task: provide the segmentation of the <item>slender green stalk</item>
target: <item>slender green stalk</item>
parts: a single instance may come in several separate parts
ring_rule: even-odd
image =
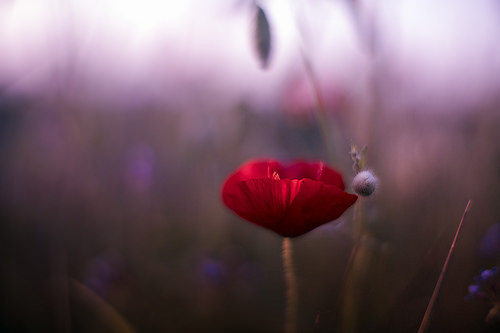
[[[287,301],[286,306],[285,318],[284,333],[296,333],[297,331],[298,296],[298,292],[297,279],[295,274],[291,241],[292,240],[286,236],[283,240],[283,251],[282,249],[284,275],[286,287],[286,297]]]
[[[310,82],[315,98],[316,103],[315,103],[314,107],[316,114],[321,133],[329,161],[333,163],[335,159],[335,150],[333,144],[332,136],[329,128],[326,110],[323,96],[321,90],[319,81],[316,76],[311,63],[304,50],[301,50],[301,57],[303,62],[306,75]]]
[[[364,230],[363,202],[359,200],[355,203],[353,219],[353,239],[354,243],[346,266],[339,296],[339,305],[341,309],[341,324],[342,332],[354,332],[358,331],[359,307],[359,303],[362,297],[362,287],[365,281],[367,265],[370,258],[370,250],[363,246]]]
[[[52,265],[51,270],[52,275],[51,279],[52,297],[52,304],[57,326],[56,332],[64,333],[71,332],[70,299],[69,292],[67,266],[68,265],[66,248],[58,244],[52,246],[52,251],[51,255]]]
[[[431,314],[442,284],[444,277],[446,273],[459,235],[464,221],[469,209],[470,203],[471,205],[471,200],[469,200],[465,209],[458,227],[449,251],[444,263],[440,274],[432,295],[426,310],[419,329],[417,333],[422,333],[426,331],[429,324]]]
[[[308,53],[307,48],[302,45],[299,48],[300,56],[302,61],[305,74],[311,86],[315,101],[314,106],[314,111],[315,111],[318,123],[329,161],[331,163],[335,163],[335,148],[333,144],[332,135],[329,127],[325,103],[325,100],[322,93],[320,82],[315,72]],[[296,13],[295,18],[295,24],[298,32],[301,38],[305,39],[304,31],[299,21],[300,9],[295,8]]]

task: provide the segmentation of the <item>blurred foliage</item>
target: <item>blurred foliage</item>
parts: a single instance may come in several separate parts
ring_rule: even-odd
[[[229,172],[242,162],[255,157],[326,159],[316,119],[309,114],[257,113],[244,106],[211,114],[154,107],[127,112],[93,109],[66,101],[16,98],[3,95],[2,110],[0,185],[2,274],[0,278],[2,330],[9,332],[51,332],[70,327],[75,332],[103,331],[110,323],[97,324],[107,317],[87,307],[68,280],[73,278],[112,308],[137,332],[170,331],[195,332],[275,332],[282,329],[284,294],[279,237],[234,217],[220,202],[220,185]],[[376,196],[365,200],[367,220],[373,234],[372,259],[366,269],[368,278],[362,293],[360,330],[365,331],[416,331],[467,199],[474,200],[431,323],[430,331],[492,331],[483,321],[489,305],[464,301],[468,284],[479,269],[495,264],[499,253],[485,259],[478,257],[476,247],[488,226],[498,222],[500,212],[496,200],[499,196],[497,116],[493,108],[461,119],[427,119],[418,115],[391,117],[380,114],[376,124],[385,129],[368,143],[367,164],[378,173],[381,186]],[[312,331],[316,314],[320,314],[317,332],[334,331],[338,324],[338,299],[350,247],[351,212],[337,225],[327,225],[293,241],[300,291],[300,331]],[[352,177],[348,140],[334,142],[343,154],[335,157],[348,185]],[[341,114],[328,114],[332,126],[346,121]]]
[[[374,196],[363,199],[364,221],[369,235],[363,253],[363,286],[358,292],[358,332],[413,332],[417,331],[467,200],[473,200],[429,326],[429,332],[498,332],[499,325],[484,323],[491,304],[464,300],[473,276],[499,262],[500,235],[489,227],[500,222],[500,166],[499,99],[473,99],[474,108],[452,101],[447,105],[426,98],[427,89],[414,96],[401,73],[391,70],[394,60],[381,47],[370,21],[357,21],[367,64],[356,92],[324,90],[339,94],[325,107],[321,127],[316,117],[292,94],[283,97],[283,104],[292,104],[293,114],[280,105],[259,109],[248,103],[230,106],[235,97],[210,80],[224,76],[218,66],[211,77],[198,73],[186,81],[134,82],[130,91],[146,82],[162,93],[164,83],[175,88],[159,103],[134,102],[117,93],[124,107],[105,107],[89,98],[93,93],[79,93],[78,75],[60,75],[43,93],[19,94],[0,86],[0,332],[277,332],[283,329],[285,300],[280,237],[239,219],[220,203],[220,186],[227,175],[245,160],[261,157],[330,160],[345,176],[346,185],[353,179],[350,145],[366,146],[366,164],[378,177],[381,185]],[[342,320],[339,298],[345,285],[343,279],[352,245],[352,210],[335,223],[328,224],[292,241],[299,286],[299,332],[339,332]],[[258,7],[257,49],[264,66],[277,45],[263,9]],[[168,104],[168,99],[178,92],[188,102]],[[320,127],[328,129],[328,142],[324,143]],[[302,67],[312,54],[304,51]],[[468,87],[466,79],[456,87]],[[326,154],[331,144],[333,157]],[[100,92],[101,86],[88,85]]]

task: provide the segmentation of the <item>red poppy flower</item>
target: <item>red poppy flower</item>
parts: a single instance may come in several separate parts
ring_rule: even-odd
[[[296,237],[337,218],[356,201],[357,196],[344,191],[345,187],[340,173],[330,168],[321,162],[311,162],[299,161],[286,165],[274,160],[262,160],[258,161],[251,161],[243,165],[228,178],[222,187],[222,197],[225,204],[239,216],[259,226],[272,230],[285,237]]]

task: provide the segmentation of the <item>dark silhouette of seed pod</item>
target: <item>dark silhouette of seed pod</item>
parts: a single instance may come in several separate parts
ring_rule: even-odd
[[[269,64],[270,57],[271,51],[271,30],[269,22],[267,16],[264,11],[261,7],[257,5],[257,11],[255,29],[255,41],[255,46],[259,60],[262,68],[267,68]]]

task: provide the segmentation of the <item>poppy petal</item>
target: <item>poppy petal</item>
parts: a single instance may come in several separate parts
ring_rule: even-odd
[[[223,192],[223,202],[241,217],[251,222],[264,227],[272,229],[273,225],[281,224],[282,219],[285,217],[290,204],[295,198],[298,192],[299,181],[295,180],[276,180],[265,178],[260,179],[252,179],[244,181],[226,183]]]
[[[289,237],[293,237],[301,235],[322,225],[338,218],[357,200],[357,196],[346,192],[335,186],[328,185],[320,182],[307,179],[302,179],[300,189],[287,211],[287,215],[282,221],[281,231],[280,233]]]
[[[243,165],[235,172],[230,176],[226,182],[237,182],[252,179],[267,178],[271,178],[273,173],[276,172],[281,175],[283,167],[277,161],[269,160],[258,161],[252,161],[248,162]]]
[[[305,178],[313,180],[317,180],[322,182],[326,184],[336,186],[343,190],[346,188],[343,182],[342,177],[340,173],[330,168],[322,162],[314,162],[310,163],[303,161],[298,161],[285,168],[282,172],[283,175],[282,178],[295,179],[303,179]]]
[[[321,225],[337,218],[356,201],[357,196],[344,192],[344,185],[341,174],[320,162],[312,162],[300,161],[286,165],[274,160],[261,160],[248,162],[242,166],[227,179],[223,186],[222,195],[224,203],[237,214],[241,217],[255,224],[272,230],[283,236],[290,237],[299,236]]]

